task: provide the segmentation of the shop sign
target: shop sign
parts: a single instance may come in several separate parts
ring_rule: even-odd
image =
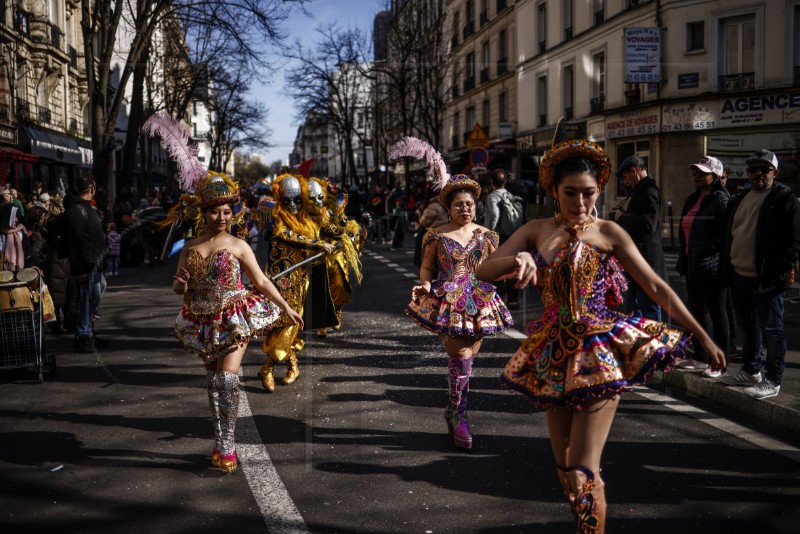
[[[514,134],[513,129],[513,122],[498,122],[498,130],[497,137],[500,139],[508,139],[513,138]]]
[[[16,128],[0,125],[0,141],[14,145],[18,145],[18,132]]]
[[[662,108],[662,132],[690,131],[697,130],[703,130],[717,128],[715,108],[716,106],[705,103],[685,103],[674,105],[664,105]]]
[[[685,89],[695,88],[699,87],[699,73],[696,72],[692,73],[678,74],[678,90]]]
[[[606,119],[606,139],[612,139],[648,135],[658,133],[660,129],[661,115],[659,108],[647,108],[647,109],[624,112],[619,114],[609,115]]]
[[[719,127],[741,126],[757,124],[761,125],[793,123],[800,122],[800,92],[794,93],[784,93],[725,99],[720,105],[719,120]]]
[[[659,28],[625,28],[626,83],[652,83],[661,81],[660,71],[661,39]]]

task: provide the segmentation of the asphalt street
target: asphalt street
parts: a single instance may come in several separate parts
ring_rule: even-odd
[[[307,332],[299,381],[267,395],[255,376],[264,355],[253,341],[242,368],[242,407],[237,434],[242,469],[228,476],[208,467],[212,442],[203,371],[196,356],[180,350],[171,328],[182,299],[169,290],[174,266],[127,268],[111,279],[102,304],[97,333],[113,343],[96,354],[73,354],[68,337],[47,337],[47,352],[57,354],[57,372],[38,385],[20,371],[0,373],[0,503],[0,525],[4,531],[115,532],[344,532],[405,533],[474,532],[572,533],[571,515],[557,484],[543,413],[532,409],[526,400],[501,388],[497,375],[520,341],[514,333],[486,340],[475,365],[468,407],[476,445],[470,453],[453,450],[444,419],[446,358],[436,339],[401,314],[417,275],[408,251],[370,244],[363,255],[364,282],[345,311],[343,330],[322,340]],[[609,532],[688,533],[733,532],[790,533],[800,524],[800,437],[771,434],[709,404],[665,396],[662,389],[639,388],[623,397],[604,455],[603,474],[607,486]]]

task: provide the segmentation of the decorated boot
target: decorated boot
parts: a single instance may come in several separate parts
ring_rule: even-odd
[[[210,370],[206,370],[207,376],[207,389],[209,404],[211,415],[212,425],[214,430],[215,442],[211,457],[211,462],[212,466],[219,467],[220,449],[220,435],[221,433],[220,418],[219,393],[214,389],[214,378],[217,371]]]
[[[299,365],[296,354],[293,350],[289,355],[287,359],[287,372],[286,376],[282,379],[283,385],[290,385],[296,381],[300,374]]]
[[[571,491],[577,495],[572,503],[576,524],[576,533],[581,534],[604,534],[606,508],[604,483],[596,477],[595,473],[583,466],[578,465],[570,468],[566,468],[570,481]]]
[[[267,392],[271,393],[275,391],[274,368],[276,361],[269,356],[268,355],[261,369],[259,370],[258,375],[261,381],[263,387]]]
[[[467,400],[467,393],[469,389],[469,379],[471,372],[473,357],[461,358],[451,356],[449,360],[447,377],[448,385],[448,405],[445,411],[445,417],[456,447],[466,449],[472,449],[472,437],[466,414]]]
[[[214,382],[214,388],[219,395],[220,417],[220,449],[219,468],[228,473],[234,471],[238,466],[238,462],[235,447],[235,432],[239,406],[239,380],[238,375],[228,372],[220,372],[215,375]]]

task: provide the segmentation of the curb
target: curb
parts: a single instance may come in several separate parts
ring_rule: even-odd
[[[681,370],[677,369],[667,374],[660,372],[655,373],[647,383],[662,384],[674,387],[732,409],[745,416],[795,434],[800,434],[800,410],[786,405],[787,395],[774,398],[784,398],[780,404],[771,399],[759,400],[754,399],[744,393],[741,387],[723,385],[717,380],[702,378],[700,373],[689,370]],[[795,405],[800,401],[793,399]]]

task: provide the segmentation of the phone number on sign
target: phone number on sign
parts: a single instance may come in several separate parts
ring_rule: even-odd
[[[672,124],[664,123],[662,127],[662,132],[695,130],[710,129],[715,128],[715,124],[714,121],[699,121],[697,122],[691,122]]]

